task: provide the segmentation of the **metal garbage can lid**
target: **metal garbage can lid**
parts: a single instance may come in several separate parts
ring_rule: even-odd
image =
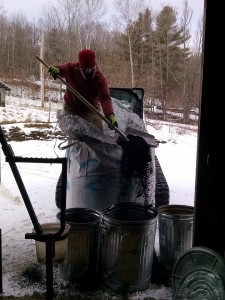
[[[172,286],[173,299],[176,300],[186,299],[205,300],[221,300],[225,299],[225,261],[223,257],[215,251],[206,247],[193,247],[187,251],[177,259],[172,272],[171,282]]]

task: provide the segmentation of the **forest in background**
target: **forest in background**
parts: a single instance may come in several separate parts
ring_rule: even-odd
[[[13,79],[18,79],[18,84],[26,84],[27,80],[40,80],[40,64],[36,58],[42,48],[42,56],[48,65],[77,60],[77,53],[84,48],[90,48],[96,51],[98,65],[108,79],[111,87],[142,87],[145,91],[145,105],[152,107],[156,104],[160,104],[162,111],[162,119],[165,119],[167,108],[182,108],[184,116],[184,122],[188,123],[190,111],[194,108],[198,108],[200,99],[201,67],[203,31],[203,20],[199,21],[195,37],[190,36],[190,23],[192,16],[192,10],[188,5],[187,0],[183,0],[183,10],[180,18],[174,7],[166,5],[162,7],[160,11],[155,11],[146,6],[142,0],[113,0],[116,13],[114,21],[109,24],[101,19],[104,14],[104,0],[57,0],[55,4],[43,10],[43,17],[36,23],[31,23],[22,13],[8,16],[0,2],[0,79],[9,84]],[[45,78],[49,77],[46,70]]]

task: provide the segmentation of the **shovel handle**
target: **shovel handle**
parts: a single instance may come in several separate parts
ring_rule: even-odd
[[[60,76],[58,74],[57,77],[62,83],[66,85],[67,88],[89,108],[94,112],[104,121],[114,130],[121,136],[124,141],[129,141],[129,140],[125,135],[125,134],[120,131],[116,126],[112,125],[110,121],[104,116],[92,105],[81,95],[70,85]],[[46,68],[50,68],[49,67],[39,56],[36,56],[36,57],[42,64],[46,66]]]

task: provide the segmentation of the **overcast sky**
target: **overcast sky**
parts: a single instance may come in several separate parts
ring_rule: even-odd
[[[43,12],[43,8],[49,3],[50,4],[57,3],[57,0],[38,0],[34,1],[28,0],[0,0],[0,4],[1,2],[8,16],[13,13],[23,12],[26,15],[28,19],[32,21],[36,21],[40,18]],[[203,15],[204,4],[204,0],[188,0],[190,8],[193,9],[192,24],[192,34],[194,34],[196,26],[200,17]],[[183,0],[148,0],[150,7],[156,10],[160,10],[163,5],[170,5],[178,10],[178,12],[181,11],[182,3],[183,5]],[[112,10],[112,0],[104,0],[107,5],[108,13],[110,16],[110,10]]]

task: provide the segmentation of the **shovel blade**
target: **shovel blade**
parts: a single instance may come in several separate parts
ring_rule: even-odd
[[[146,132],[141,131],[133,128],[129,128],[129,126],[124,133],[126,136],[130,134],[136,136],[142,137],[151,147],[156,147],[154,148],[158,147],[159,143],[159,141],[155,139],[156,138],[152,135]]]

